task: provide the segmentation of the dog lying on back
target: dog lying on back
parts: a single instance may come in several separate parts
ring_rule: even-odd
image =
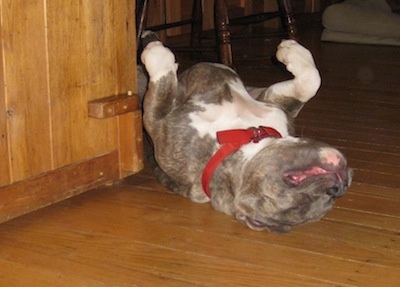
[[[177,66],[173,53],[160,42],[154,33],[147,31],[141,36],[144,48],[141,58],[149,75],[148,89],[144,98],[144,125],[153,142],[156,163],[155,174],[158,180],[169,189],[196,202],[202,203],[210,201],[215,209],[236,217],[238,221],[253,229],[280,232],[289,232],[293,226],[320,219],[332,208],[336,199],[346,193],[351,181],[351,171],[347,166],[345,157],[337,150],[326,144],[309,139],[293,137],[293,121],[305,103],[315,95],[320,85],[320,76],[310,52],[293,40],[282,41],[275,56],[294,75],[294,79],[277,83],[267,88],[246,88],[235,71],[221,64],[209,63],[199,63],[177,76]]]

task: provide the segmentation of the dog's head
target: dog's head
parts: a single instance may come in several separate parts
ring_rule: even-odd
[[[346,160],[340,152],[325,144],[307,139],[284,138],[275,140],[259,152],[245,164],[241,187],[234,196],[234,211],[237,219],[249,227],[256,230],[267,230],[277,232],[289,232],[293,226],[317,220],[324,216],[333,206],[336,199],[346,193],[351,182],[352,172],[347,166]]]

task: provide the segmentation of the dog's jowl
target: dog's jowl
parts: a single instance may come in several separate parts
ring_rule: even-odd
[[[148,88],[143,102],[145,128],[152,139],[156,164],[155,173],[158,180],[171,190],[196,202],[210,202],[215,209],[236,217],[238,221],[253,229],[286,232],[293,226],[320,219],[332,208],[336,199],[346,193],[351,181],[351,171],[347,166],[345,157],[337,150],[324,143],[305,138],[294,137],[292,123],[304,104],[315,95],[320,85],[320,76],[310,52],[293,40],[282,41],[277,50],[277,57],[293,75],[293,79],[264,88],[246,88],[235,71],[225,66],[213,63],[199,63],[178,76],[174,54],[160,42],[152,32],[144,32],[143,37],[144,49],[141,58],[149,75]]]

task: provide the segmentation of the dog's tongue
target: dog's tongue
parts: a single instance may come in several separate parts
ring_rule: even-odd
[[[304,171],[300,171],[290,172],[285,175],[285,178],[288,179],[291,184],[296,185],[300,184],[302,181],[309,177],[314,176],[326,174],[335,173],[336,172],[329,171],[317,166],[316,166]]]

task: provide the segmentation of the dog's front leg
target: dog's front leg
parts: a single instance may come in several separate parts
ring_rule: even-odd
[[[292,117],[296,117],[303,106],[309,100],[317,93],[321,83],[321,79],[318,71],[315,65],[314,60],[310,52],[305,48],[293,40],[284,40],[278,47],[276,55],[279,61],[286,65],[286,69],[294,75],[294,79],[277,83],[264,90],[257,98],[257,100],[268,102],[272,102],[279,105],[287,111]]]
[[[149,75],[149,82],[147,91],[143,101],[144,117],[144,124],[146,129],[151,135],[155,126],[173,109],[178,87],[177,74],[177,69],[178,65],[175,62],[175,57],[171,51],[160,42],[156,34],[150,31],[145,31],[142,36],[142,41],[144,48],[141,59]]]

